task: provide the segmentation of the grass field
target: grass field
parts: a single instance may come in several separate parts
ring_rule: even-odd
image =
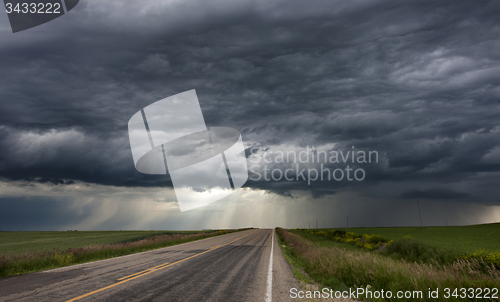
[[[500,251],[500,223],[487,224],[466,226],[442,227],[425,227],[424,229],[411,227],[375,228],[350,228],[345,230],[359,234],[375,234],[380,235],[388,239],[397,240],[405,237],[419,240],[432,245],[462,253],[468,254],[481,249],[489,252]]]
[[[342,291],[350,288],[355,290],[361,288],[372,291],[390,291],[395,294],[401,292],[421,293],[417,298],[399,298],[393,300],[402,301],[464,301],[468,300],[458,297],[441,295],[436,299],[429,296],[429,290],[448,288],[452,291],[464,288],[483,289],[487,288],[491,289],[500,287],[500,270],[475,258],[466,259],[458,258],[452,262],[430,261],[409,261],[403,257],[394,257],[386,253],[397,241],[406,243],[401,246],[408,249],[419,248],[430,255],[440,256],[441,252],[437,252],[431,247],[418,244],[412,245],[413,240],[407,239],[396,240],[385,250],[374,249],[368,250],[352,243],[338,241],[331,237],[329,230],[286,230],[278,228],[277,231],[281,246],[287,259],[292,266],[296,277],[306,282],[311,278],[322,286],[336,290]],[[489,298],[483,297],[473,297],[468,301],[498,301],[498,294],[493,297],[490,293]],[[469,239],[477,231],[473,226],[464,228]],[[367,234],[385,234],[379,231],[387,229],[362,229]],[[390,301],[391,299],[377,299],[364,296],[362,300],[375,301]],[[343,229],[349,232],[363,233],[358,229]],[[438,240],[439,232],[433,232],[433,240]],[[394,230],[389,229],[385,236],[394,235]],[[397,233],[402,237],[409,234],[403,230],[403,234]],[[368,240],[375,237],[366,236],[362,238]],[[455,240],[461,237],[454,235]],[[490,226],[487,230],[498,226]]]
[[[26,252],[44,251],[44,250],[76,248],[95,245],[118,243],[123,243],[129,241],[136,241],[156,236],[175,234],[181,234],[202,233],[206,231],[65,231],[61,232],[0,232],[0,253],[19,254]]]
[[[335,241],[318,234],[310,233],[305,232],[300,230],[286,230],[289,232],[300,236],[315,243],[317,245],[321,247],[325,247],[329,248],[334,247],[343,248],[349,250],[357,250],[360,248],[351,244],[340,242]]]
[[[0,278],[8,276],[33,272],[59,267],[122,256],[189,242],[234,232],[241,231],[246,229],[233,229],[228,230],[186,231],[114,231],[92,232],[77,232],[73,231],[63,232],[0,232]]]
[[[329,247],[335,246],[350,249],[357,246],[370,250],[382,249],[386,255],[409,261],[422,261],[429,263],[436,261],[442,264],[449,264],[458,259],[482,258],[486,263],[495,265],[500,269],[500,223],[452,227],[432,227],[422,228],[409,227],[387,228],[369,228],[327,229],[291,230],[291,232],[306,238],[320,246]]]

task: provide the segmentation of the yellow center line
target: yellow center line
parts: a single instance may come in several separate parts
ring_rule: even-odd
[[[99,289],[80,296],[74,298],[66,301],[67,302],[72,302],[86,297],[91,295],[119,285],[135,279],[149,274],[165,268],[179,263],[198,256],[214,250],[221,247],[228,245],[249,235],[255,232],[255,231],[238,238],[225,244],[216,246],[208,250],[194,255],[169,264],[168,262],[141,272],[121,278],[117,280],[126,279],[121,281]]]
[[[130,277],[132,277],[136,275],[138,275],[145,272],[152,270],[167,264],[171,262],[167,262],[162,264],[161,264],[152,268],[150,268],[146,270],[133,274],[128,276],[117,279],[118,281],[126,279]]]

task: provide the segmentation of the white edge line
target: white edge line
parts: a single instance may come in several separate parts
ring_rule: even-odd
[[[52,269],[43,271],[35,272],[36,273],[44,273],[65,269],[69,269],[85,265],[90,265],[96,263],[108,261],[127,257],[137,255],[159,251],[170,248],[177,247],[190,244],[193,243],[211,239],[222,236],[225,236],[223,235],[217,235],[219,236],[215,236],[208,238],[202,239],[189,242],[176,245],[174,245],[166,247],[143,252],[137,253],[116,257],[100,260],[89,262],[79,264]]]
[[[266,302],[271,302],[272,300],[272,279],[273,259],[273,255],[274,239],[274,235],[275,231],[276,230],[272,229],[272,241],[270,257],[268,274],[267,287],[266,298]]]

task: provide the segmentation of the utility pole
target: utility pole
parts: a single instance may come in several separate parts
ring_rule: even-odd
[[[348,214],[347,216],[346,214],[347,224],[347,228],[349,228]]]
[[[423,230],[423,226],[422,221],[420,208],[419,201],[417,201],[419,213],[421,227]]]
[[[309,229],[311,229],[310,226],[310,221],[309,224]]]
[[[327,228],[326,225],[326,219],[324,217],[324,227]]]
[[[318,229],[318,219],[316,219],[316,229]]]
[[[448,226],[448,221],[446,217],[446,226]]]

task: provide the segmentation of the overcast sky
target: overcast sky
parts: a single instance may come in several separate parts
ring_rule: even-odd
[[[13,34],[6,13],[0,11],[0,230],[193,229],[247,227],[316,227],[344,227],[348,214],[350,226],[402,226],[419,224],[417,201],[420,201],[424,225],[459,225],[500,221],[500,3],[496,1],[245,1],[81,1],[71,12],[46,24]],[[270,160],[280,151],[298,152],[314,147],[317,151],[377,151],[378,162],[350,165],[365,170],[366,177],[361,181],[258,180],[251,171],[247,183],[233,194],[206,207],[180,213],[169,176],[147,175],[135,171],[126,125],[133,114],[155,101],[195,88],[207,126],[233,127],[241,132],[249,166],[258,165],[251,170],[295,168],[295,163],[253,163],[266,152]],[[345,163],[328,163],[324,167],[345,169]],[[319,169],[319,162],[300,166]]]

